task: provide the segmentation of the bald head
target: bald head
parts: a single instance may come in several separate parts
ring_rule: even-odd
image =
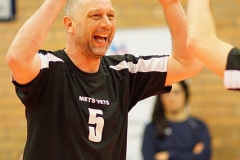
[[[68,1],[65,8],[65,15],[70,17],[73,18],[78,14],[80,10],[82,10],[81,6],[82,7],[84,7],[85,4],[90,3],[95,4],[93,3],[97,4],[102,3],[102,1],[106,2],[106,1],[110,2],[111,5],[111,0],[68,0]]]
[[[77,10],[81,8],[79,8],[81,5],[82,1],[86,1],[84,0],[68,0],[68,1],[65,8],[65,15],[71,17],[73,17]]]

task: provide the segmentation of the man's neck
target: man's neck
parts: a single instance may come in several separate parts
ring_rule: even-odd
[[[100,58],[94,58],[88,57],[80,51],[74,50],[76,51],[70,50],[69,51],[66,47],[66,49],[64,49],[66,53],[74,64],[81,70],[87,73],[95,73],[99,70],[100,62]]]

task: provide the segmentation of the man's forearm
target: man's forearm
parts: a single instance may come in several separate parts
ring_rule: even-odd
[[[63,0],[63,2],[52,0],[46,0],[38,10],[25,22],[18,32],[13,41],[9,49],[8,54],[10,55],[14,54],[14,56],[18,57],[23,62],[33,58],[38,49],[40,48],[50,29],[55,20],[62,8],[65,3]]]
[[[176,57],[178,53],[180,54],[187,53],[186,47],[187,33],[187,18],[185,13],[179,1],[173,1],[169,3],[164,5],[163,4],[163,8],[167,24],[168,24],[170,32],[171,32],[172,40],[172,50],[173,54],[177,54],[175,55]]]
[[[216,36],[215,25],[213,20],[212,13],[210,6],[210,3],[212,3],[208,0],[188,0],[188,8],[187,10],[189,26],[188,27],[189,31],[189,35],[205,38],[212,36]]]
[[[63,6],[67,0],[46,0],[41,6],[23,25],[18,32],[8,50],[7,55],[7,62],[10,69],[14,78],[14,80],[21,84],[26,84],[36,77],[40,70],[41,65],[40,59],[36,53],[40,48],[52,25],[57,17]]]

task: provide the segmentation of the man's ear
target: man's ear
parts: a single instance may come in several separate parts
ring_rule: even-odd
[[[72,33],[74,32],[73,25],[73,21],[69,16],[65,16],[63,19],[64,25],[67,31],[67,32]]]

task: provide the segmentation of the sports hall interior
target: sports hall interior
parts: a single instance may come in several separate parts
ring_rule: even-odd
[[[190,87],[191,95],[190,103],[191,105],[191,114],[200,118],[206,122],[209,128],[211,134],[213,151],[212,160],[240,160],[240,154],[240,92],[234,91],[228,91],[224,88],[222,79],[205,67],[198,75],[192,78]],[[25,111],[24,107],[16,95],[14,87],[10,79],[10,72],[7,66],[6,57],[6,53],[10,44],[21,25],[34,13],[44,0],[16,0],[16,16],[14,20],[5,22],[0,22],[0,106],[0,160],[16,160],[23,149],[26,138],[26,124]],[[157,0],[112,0],[116,12],[117,24],[117,28],[161,27],[167,25],[163,14],[161,6]],[[240,0],[212,0],[212,8],[218,36],[222,39],[236,46],[240,46]],[[50,31],[41,49],[54,50],[63,48],[66,43],[66,34],[62,22],[62,18],[64,15],[64,11],[62,11]],[[187,0],[180,0],[186,12]]]

